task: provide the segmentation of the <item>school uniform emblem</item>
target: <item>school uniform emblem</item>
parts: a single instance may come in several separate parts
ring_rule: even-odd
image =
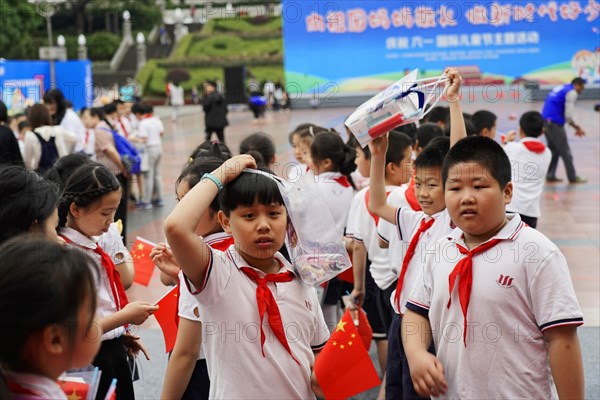
[[[305,304],[306,308],[310,311],[312,311],[312,303],[310,301],[306,300],[305,299]]]
[[[497,284],[501,287],[507,289],[512,287],[513,279],[513,278],[507,275],[506,276],[501,274],[500,275],[500,276],[498,280],[497,279]]]

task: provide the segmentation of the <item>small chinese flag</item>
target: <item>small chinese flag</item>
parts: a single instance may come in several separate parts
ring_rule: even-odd
[[[349,283],[354,284],[353,267],[352,267],[350,268],[349,268],[337,275],[337,279],[338,278],[341,280]]]
[[[369,355],[368,351],[365,347],[357,329],[354,324],[348,309],[338,324],[336,329],[315,361],[314,369],[317,380],[327,400],[340,399],[345,399],[382,384]],[[359,327],[361,320],[359,316]]]
[[[372,339],[373,333],[372,329],[368,321],[367,316],[363,309],[359,307],[358,321],[358,325],[356,328],[363,344],[364,344],[366,350],[369,351]]]
[[[152,314],[154,315],[161,328],[165,342],[166,353],[169,353],[174,347],[177,335],[179,318],[178,313],[179,289],[179,285],[176,285],[163,296],[156,304],[160,308]]]
[[[58,383],[63,391],[66,395],[68,400],[85,400],[88,395],[89,387],[88,383],[68,380],[58,380],[57,384]]]
[[[137,237],[130,252],[133,260],[135,272],[134,277],[134,281],[144,286],[148,286],[152,276],[155,266],[150,256],[151,250],[155,247],[155,243],[149,241],[140,237]]]

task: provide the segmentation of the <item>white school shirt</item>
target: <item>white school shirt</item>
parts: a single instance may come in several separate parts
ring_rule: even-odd
[[[565,258],[556,245],[541,233],[523,223],[516,213],[494,238],[505,239],[499,244],[473,257],[473,281],[468,313],[467,342],[463,343],[463,317],[456,285],[453,291],[451,307],[447,308],[449,297],[449,276],[458,261],[464,257],[456,248],[456,243],[465,246],[462,231],[458,228],[438,242],[440,249],[434,254],[428,254],[423,271],[409,298],[407,307],[429,318],[432,328],[437,356],[444,368],[449,389],[443,398],[504,399],[520,398],[551,399],[553,387],[548,361],[548,352],[543,333],[546,329],[567,325],[581,325],[584,321],[578,304]]]
[[[72,132],[76,135],[78,139],[74,151],[77,152],[84,151],[87,153],[88,149],[84,148],[86,128],[80,118],[74,110],[67,108],[64,116],[62,120],[59,125],[67,131]]]
[[[67,227],[60,227],[59,234],[66,237],[70,240],[75,243],[87,253],[97,264],[100,276],[98,277],[94,274],[96,282],[97,294],[97,302],[96,313],[99,318],[104,318],[117,312],[117,304],[113,296],[107,273],[104,267],[101,263],[101,257],[94,251],[97,246],[98,239],[94,240],[90,239],[74,229]],[[101,336],[101,340],[111,340],[121,336],[125,331],[125,327],[121,326],[110,331],[106,332]],[[114,257],[110,254],[108,249],[103,249],[109,256]]]
[[[377,233],[377,221],[382,221],[379,217],[369,212],[366,197],[369,187],[366,187],[357,193],[354,198],[352,206],[350,210],[346,232],[346,236],[352,237],[356,241],[364,244],[368,252],[367,256],[371,263],[369,268],[372,276],[378,286],[383,290],[390,286],[398,276],[391,270],[388,249],[379,247]],[[395,186],[388,186],[384,189],[388,192],[394,191]]]
[[[511,202],[506,206],[507,211],[514,212],[530,217],[536,218],[541,215],[540,202],[546,176],[551,159],[551,151],[546,147],[543,153],[535,153],[527,149],[523,143],[528,142],[542,142],[535,138],[526,137],[517,142],[510,142],[505,145],[504,149],[509,158],[512,168],[513,196]]]
[[[379,238],[386,243],[390,244],[394,237],[397,236],[396,227],[395,225],[383,219],[380,219],[377,225],[377,234]],[[396,205],[398,207],[410,207],[405,193],[408,188],[408,184],[403,184],[400,186],[395,188],[388,196],[388,203]],[[398,268],[396,266],[395,271],[398,272]]]
[[[185,319],[195,322],[203,322],[200,313],[199,305],[195,298],[187,289],[182,289],[180,293],[178,301],[178,316]],[[210,234],[203,238],[204,242],[211,247],[227,241],[231,240],[232,236],[224,232],[217,232],[219,233]],[[185,279],[182,272],[180,270],[179,279],[180,288],[186,288]],[[200,346],[198,359],[204,359],[205,357],[202,346]]]
[[[154,116],[150,117],[146,117],[141,119],[138,125],[138,137],[143,138],[147,138],[146,146],[162,146],[161,134],[164,130],[164,126],[161,120]]]
[[[73,133],[64,129],[59,126],[42,126],[35,129],[35,132],[41,136],[44,141],[49,142],[53,136],[58,158],[63,157],[74,152],[75,147],[78,142],[78,137]],[[42,156],[42,145],[40,141],[33,131],[27,131],[24,136],[24,163],[26,168],[33,170],[37,169]]]
[[[381,218],[378,223],[377,230],[378,239],[379,239],[388,244],[388,250],[391,273],[394,275],[394,280],[398,279],[404,255],[404,250],[408,244],[407,242],[399,237],[396,226]],[[401,208],[410,208],[410,204],[406,198],[405,192],[408,188],[408,184],[404,184],[392,191],[388,197],[388,203]],[[393,281],[388,284],[386,288],[393,282]]]
[[[311,367],[314,363],[314,351],[321,349],[330,337],[315,290],[305,284],[297,277],[286,283],[267,283],[279,308],[288,343],[294,356],[302,365],[297,364],[274,335],[268,323],[268,313],[264,316],[263,327],[266,337],[263,356],[261,350],[258,307],[256,297],[257,284],[241,271],[240,267],[249,267],[232,244],[226,252],[211,250],[211,257],[203,286],[197,291],[186,277],[186,286],[180,290],[189,290],[199,302],[203,325],[203,344],[211,383],[209,398],[214,399],[315,399],[310,383]],[[292,271],[290,264],[277,252],[275,257],[283,267],[280,271]],[[262,271],[256,270],[260,276],[265,276]]]
[[[169,84],[170,102],[172,106],[180,106],[184,105],[184,90],[182,86],[177,85],[173,84]]]
[[[352,186],[344,186],[335,180],[345,178],[340,172],[325,172],[314,176],[314,181],[317,185],[321,194],[322,195],[333,218],[340,236],[344,234],[350,208],[354,195],[354,191]]]
[[[127,138],[133,133],[133,129],[130,122],[129,118],[128,118],[124,116],[119,116],[115,119],[114,120],[112,125],[116,128],[116,129],[119,134],[120,135],[126,138]]]
[[[66,394],[57,383],[57,382],[45,376],[27,373],[20,373],[7,370],[3,370],[3,373],[9,381],[13,382],[25,389],[37,393],[34,395],[15,393],[11,392],[14,400],[35,400],[40,399],[66,400],[68,399]]]
[[[425,256],[430,253],[434,253],[437,251],[436,244],[439,240],[453,231],[454,226],[446,209],[430,216],[421,211],[415,211],[410,207],[403,207],[398,209],[396,216],[396,224],[397,237],[402,240],[394,242],[394,252],[396,256],[402,254],[401,259],[395,258],[395,262],[400,262],[397,266],[398,273],[395,278],[399,278],[405,254],[412,239],[416,233],[422,220],[429,221],[432,217],[435,221],[429,229],[421,234],[413,256],[408,265],[404,279],[402,290],[400,297],[400,311],[395,302],[396,289],[391,293],[390,300],[392,307],[397,314],[403,315],[406,311],[406,302],[422,270],[422,265],[425,261]]]

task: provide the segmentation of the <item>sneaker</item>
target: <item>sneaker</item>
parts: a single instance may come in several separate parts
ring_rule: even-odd
[[[587,181],[587,179],[579,176],[576,176],[575,180],[571,181],[568,182],[571,184],[575,184],[586,183]]]
[[[563,180],[554,176],[550,177],[548,177],[547,176],[546,181],[550,183],[562,182]]]
[[[163,207],[164,205],[163,200],[159,199],[160,200],[154,200],[152,201],[152,205],[156,207]]]
[[[137,206],[138,208],[144,210],[152,209],[153,208],[152,204],[148,203],[141,202],[137,204]]]

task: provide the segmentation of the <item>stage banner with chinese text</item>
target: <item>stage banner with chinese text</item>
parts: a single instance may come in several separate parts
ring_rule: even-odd
[[[283,0],[283,24],[286,82],[289,93],[320,94],[322,99],[333,95],[380,91],[401,78],[409,71],[418,68],[422,77],[439,75],[446,66],[467,67],[476,80],[510,83],[521,80],[534,80],[543,85],[570,82],[576,75],[587,79],[589,83],[600,83],[600,54],[598,22],[600,11],[600,1],[592,0],[570,1],[468,1],[464,2],[406,1],[309,1]]]

